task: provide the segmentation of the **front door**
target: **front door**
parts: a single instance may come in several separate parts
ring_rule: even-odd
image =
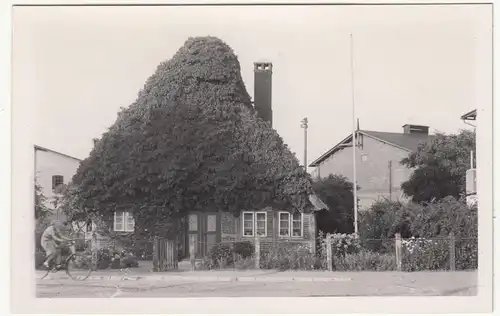
[[[220,242],[220,215],[217,213],[191,212],[188,216],[188,243],[187,247],[188,251],[188,256],[191,252],[192,247],[193,248],[196,258],[201,258],[207,255],[207,254],[214,245]]]

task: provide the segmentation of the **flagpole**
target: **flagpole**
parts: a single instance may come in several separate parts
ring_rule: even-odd
[[[351,91],[352,113],[352,122],[353,126],[352,139],[353,157],[352,155],[353,163],[353,196],[354,208],[353,206],[354,214],[354,232],[357,237],[358,235],[358,214],[357,191],[357,186],[356,163],[356,149],[357,145],[356,134],[355,98],[354,77],[354,68],[353,45],[353,37],[351,32],[350,37],[350,44],[351,78]]]

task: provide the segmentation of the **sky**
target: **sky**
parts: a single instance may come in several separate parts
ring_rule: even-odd
[[[115,120],[120,107],[129,107],[159,63],[172,57],[188,37],[209,35],[219,37],[232,47],[240,61],[243,79],[249,94],[253,97],[253,61],[268,60],[273,63],[273,126],[302,162],[303,152],[303,131],[300,120],[308,116],[308,164],[353,132],[352,95],[354,90],[355,117],[359,119],[361,129],[401,133],[403,124],[428,125],[432,131],[452,133],[467,127],[460,119],[461,115],[473,109],[492,105],[484,103],[485,83],[490,82],[492,64],[491,11],[489,6],[461,6],[352,6],[248,7],[16,7],[13,12],[13,109],[21,102],[32,104],[36,123],[33,140],[35,144],[84,159],[92,148],[92,139],[100,137]],[[351,85],[351,57],[350,34],[353,34],[354,85]]]

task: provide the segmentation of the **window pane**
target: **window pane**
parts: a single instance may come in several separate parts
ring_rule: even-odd
[[[244,213],[243,222],[243,235],[246,236],[252,236],[253,234],[253,225],[254,227],[253,218],[253,213]]]
[[[288,213],[280,213],[279,218],[280,218],[279,225],[279,235],[282,236],[288,236],[290,235],[290,231],[289,227],[290,223],[290,214]]]
[[[216,215],[208,215],[207,218],[207,231],[210,232],[215,232],[216,230]]]
[[[115,212],[115,230],[118,231],[123,231],[124,229],[124,213],[122,212]]]
[[[289,217],[289,214],[287,213],[280,213],[280,221],[284,221],[284,220],[288,221]]]
[[[292,236],[297,237],[303,236],[302,235],[302,217],[301,213],[295,213],[293,214],[292,231]]]
[[[257,235],[260,236],[265,236],[266,234],[266,213],[257,213],[256,216],[256,227]]]
[[[198,218],[196,214],[190,214],[188,219],[189,223],[188,226],[190,231],[196,231],[198,227],[198,223],[197,220]]]
[[[244,236],[251,236],[253,235],[253,231],[252,227],[244,227]]]
[[[293,221],[293,229],[300,229],[301,227],[301,222],[299,221]]]
[[[258,221],[257,224],[257,235],[261,236],[265,236],[266,232],[265,221]]]
[[[121,222],[119,223],[123,222],[124,216],[123,217],[124,213],[122,212],[115,212],[115,218],[116,222]]]
[[[123,231],[124,229],[124,219],[123,212],[115,212],[114,225],[114,230],[117,231]]]
[[[289,236],[289,230],[288,223],[284,224],[286,225],[281,225],[280,230],[280,236]]]

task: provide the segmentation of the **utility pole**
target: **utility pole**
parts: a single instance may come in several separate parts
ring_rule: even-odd
[[[392,201],[392,160],[390,160],[388,164],[389,174],[389,200]]]
[[[350,40],[351,78],[351,93],[353,129],[352,135],[353,169],[353,183],[354,215],[354,232],[357,238],[358,236],[358,212],[357,189],[356,161],[357,133],[356,129],[357,125],[355,106],[355,98],[354,75],[354,68],[353,45],[353,37],[350,33]]]
[[[301,124],[301,128],[305,129],[304,130],[304,165],[306,172],[307,170],[307,136],[308,122],[308,118],[306,117],[302,119]]]

